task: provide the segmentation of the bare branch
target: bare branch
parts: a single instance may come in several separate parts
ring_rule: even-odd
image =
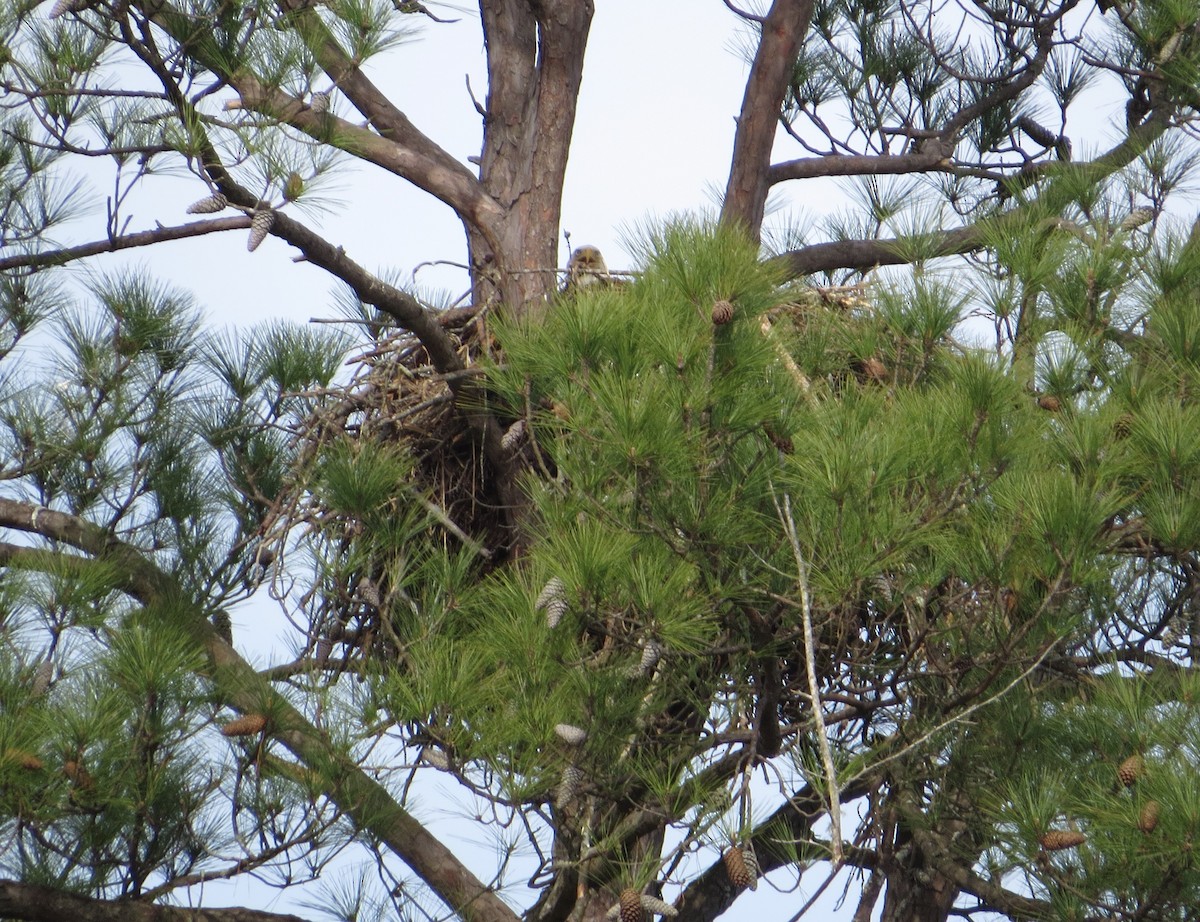
[[[250,217],[246,215],[197,221],[182,225],[168,226],[158,225],[155,229],[58,249],[0,257],[0,272],[26,268],[34,270],[47,267],[64,265],[73,261],[97,255],[166,242],[233,230],[244,230],[250,226]]]
[[[68,919],[77,922],[306,922],[301,917],[236,907],[226,908],[181,907],[126,900],[116,901],[94,899],[55,888],[0,879],[0,912],[4,917],[35,922],[63,922]]]

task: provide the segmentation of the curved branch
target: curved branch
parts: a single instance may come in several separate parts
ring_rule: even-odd
[[[31,922],[63,922],[70,919],[79,922],[306,922],[301,917],[237,907],[223,908],[180,907],[126,900],[114,901],[96,899],[45,886],[0,879],[0,916]]]
[[[928,259],[962,254],[983,248],[999,234],[1018,231],[1031,215],[1058,214],[1076,195],[1082,181],[1098,183],[1132,163],[1171,126],[1173,112],[1160,110],[1130,132],[1123,141],[1088,163],[1054,164],[1053,172],[1040,195],[1006,213],[962,227],[918,237],[843,240],[810,245],[780,255],[773,260],[792,278],[824,271],[845,270],[865,271],[878,266],[912,263],[914,251]]]
[[[478,880],[441,841],[393,799],[392,795],[287,701],[219,636],[198,605],[192,605],[192,616],[184,626],[206,650],[215,691],[223,703],[243,713],[270,713],[272,722],[269,733],[323,780],[325,792],[354,822],[360,832],[375,836],[405,863],[465,922],[516,922],[517,917],[493,890]],[[31,504],[0,498],[0,527],[10,527],[62,542],[113,563],[126,576],[125,591],[147,606],[150,613],[162,610],[150,604],[162,598],[181,599],[184,593],[175,581],[148,561],[136,549],[115,539],[105,530],[81,518]],[[178,614],[180,606],[165,606],[165,610]]]

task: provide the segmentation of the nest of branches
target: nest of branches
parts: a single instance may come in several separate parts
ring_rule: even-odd
[[[488,310],[471,307],[446,311],[438,319],[455,344],[462,368],[447,375],[435,367],[426,348],[413,333],[390,326],[374,327],[372,340],[347,360],[352,370],[348,381],[323,393],[314,410],[298,427],[296,461],[285,496],[265,525],[260,560],[263,575],[282,576],[286,555],[295,552],[297,534],[314,539],[324,562],[302,604],[308,623],[296,625],[308,638],[305,655],[315,657],[320,665],[349,664],[352,658],[377,653],[392,661],[404,653],[385,616],[399,600],[388,576],[388,561],[355,553],[367,528],[359,518],[329,508],[321,491],[312,489],[314,472],[329,448],[348,445],[352,451],[391,447],[412,460],[412,477],[405,495],[396,498],[396,503],[422,502],[429,513],[434,542],[459,545],[477,554],[481,573],[503,562],[512,524],[495,473],[486,462],[477,432],[467,417],[476,410],[488,410],[504,428],[520,419],[520,410],[501,406],[481,381],[487,361],[496,359],[497,346],[487,327]],[[762,318],[764,336],[782,325],[787,339],[811,329],[819,315],[854,315],[870,308],[865,284],[820,289],[806,288],[781,293],[783,303]],[[806,392],[812,385],[778,339],[779,357]],[[329,658],[340,645],[344,654],[341,660]]]
[[[296,426],[294,462],[282,495],[263,524],[256,575],[278,589],[296,568],[285,565],[303,544],[316,549],[316,574],[300,605],[306,622],[295,625],[308,639],[301,657],[337,672],[375,654],[391,660],[403,655],[403,647],[385,616],[399,600],[388,576],[390,562],[374,551],[363,552],[367,527],[360,517],[330,508],[322,491],[314,487],[323,458],[332,451],[384,451],[411,459],[411,481],[402,495],[394,497],[395,505],[420,503],[429,514],[433,541],[459,545],[477,554],[482,571],[497,565],[502,555],[509,521],[493,475],[488,472],[478,438],[464,412],[472,403],[494,400],[482,386],[483,362],[496,348],[486,322],[487,310],[464,308],[442,312],[438,321],[455,343],[462,369],[448,374],[438,370],[416,335],[389,325],[373,326],[371,340],[347,359],[351,372],[347,382],[320,392],[311,412]]]

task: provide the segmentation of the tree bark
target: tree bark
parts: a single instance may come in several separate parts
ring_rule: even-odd
[[[236,907],[226,908],[202,908],[180,907],[133,901],[110,901],[90,898],[55,888],[0,879],[0,916],[30,922],[306,922],[301,917]]]
[[[813,0],[776,0],[761,24],[761,36],[746,88],[736,130],[732,163],[721,215],[721,223],[739,225],[755,240],[759,239],[769,184],[771,155],[781,109],[800,47],[807,32],[814,6]]]
[[[546,296],[557,288],[557,236],[561,213],[561,196],[582,78],[584,55],[594,9],[592,0],[493,0],[480,4],[488,64],[489,91],[486,104],[480,178],[487,195],[502,207],[504,214],[489,240],[471,223],[465,221],[477,304],[496,299],[515,315],[537,318],[544,311]]]

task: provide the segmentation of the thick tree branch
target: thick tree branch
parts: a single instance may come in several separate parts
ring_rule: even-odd
[[[810,842],[813,838],[813,827],[825,814],[827,805],[822,794],[811,786],[806,786],[758,826],[752,841],[763,874],[781,867],[793,865],[797,862],[796,843]],[[723,861],[717,860],[687,886],[675,904],[680,918],[693,922],[711,922],[729,909],[740,894],[731,883]],[[841,790],[841,801],[844,806],[868,794],[874,783],[861,776]],[[852,855],[846,857],[853,862]]]
[[[739,225],[757,241],[764,214],[771,154],[782,104],[798,52],[808,28],[814,5],[813,0],[775,0],[762,23],[760,39],[747,84],[738,121],[731,168],[721,215],[722,223]]]
[[[788,180],[838,176],[877,175],[889,175],[936,172],[953,172],[953,164],[940,149],[929,147],[920,151],[901,155],[839,155],[797,159],[772,165],[767,172],[767,184],[771,185]]]
[[[1021,232],[1030,215],[1056,214],[1069,204],[1078,189],[1086,184],[1097,184],[1135,161],[1171,125],[1171,113],[1160,110],[1136,128],[1120,143],[1091,162],[1057,165],[1038,197],[1005,213],[967,226],[929,235],[923,239],[903,238],[843,240],[810,245],[781,255],[774,260],[793,278],[824,271],[847,270],[865,271],[878,266],[912,263],[914,251],[927,259],[963,254],[980,249],[999,234]]]
[[[0,915],[6,918],[25,920],[29,922],[306,922],[301,917],[236,907],[224,908],[203,908],[181,907],[125,900],[113,901],[94,899],[55,888],[0,879]]]
[[[336,746],[219,637],[199,606],[192,600],[194,616],[184,627],[202,643],[208,656],[216,691],[225,704],[243,713],[270,714],[269,736],[280,742],[324,781],[329,798],[354,821],[358,829],[381,840],[399,857],[465,922],[515,922],[517,917],[493,891],[477,879],[444,844],[393,799],[390,793]],[[111,562],[126,577],[124,590],[150,609],[162,598],[183,599],[183,592],[174,580],[147,561],[141,553],[84,519],[31,504],[0,498],[0,525],[59,541]],[[177,613],[177,605],[166,609]]]

